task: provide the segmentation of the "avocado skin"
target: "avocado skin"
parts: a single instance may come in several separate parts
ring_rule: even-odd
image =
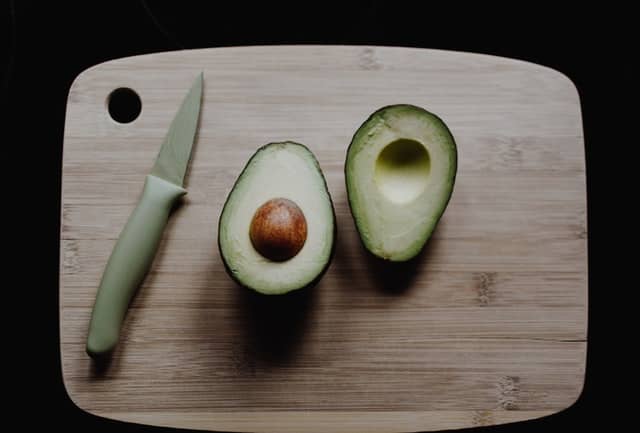
[[[331,195],[328,193],[329,200],[332,212],[333,222],[333,240],[328,260],[317,277],[307,284],[298,288],[289,291],[285,293],[266,293],[258,291],[244,284],[239,280],[235,276],[231,271],[230,267],[225,258],[220,243],[220,237],[218,234],[217,239],[218,250],[224,266],[225,270],[231,279],[238,285],[252,292],[267,296],[285,296],[290,293],[309,288],[317,284],[327,271],[333,259],[335,252],[337,236],[337,229],[335,209]],[[315,156],[307,146],[297,142],[287,140],[282,142],[270,142],[258,148],[245,165],[243,169],[236,179],[230,191],[233,191],[247,168],[255,157],[261,152],[274,145],[290,144],[302,147],[310,155],[322,178],[325,190],[329,192],[325,177]],[[228,194],[220,214],[221,216],[226,209],[229,198],[231,194]],[[220,233],[221,225],[221,217],[218,220],[218,233]]]
[[[414,110],[428,115],[436,119],[452,138],[454,146],[454,164],[457,169],[458,155],[457,146],[450,130],[444,121],[437,115],[418,106],[410,104],[392,104],[381,107],[371,114],[358,128],[354,134],[346,151],[344,169],[345,186],[348,191],[349,164],[346,163],[350,150],[357,142],[358,135],[362,131],[364,126],[388,110]],[[442,204],[441,208],[438,212],[439,215],[435,221],[433,226],[433,230],[428,235],[427,239],[417,251],[412,256],[402,260],[395,260],[376,254],[368,248],[360,234],[360,228],[355,217],[354,210],[354,205],[352,201],[352,195],[347,193],[349,208],[355,226],[359,234],[360,243],[367,252],[377,258],[389,262],[403,262],[412,260],[419,255],[424,249],[430,237],[440,221],[449,202],[453,194],[453,186],[451,192]],[[451,180],[452,185],[455,185],[457,173],[456,169]]]

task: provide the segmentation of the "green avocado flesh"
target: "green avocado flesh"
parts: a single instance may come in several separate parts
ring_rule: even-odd
[[[416,256],[422,249],[434,230],[448,203],[453,190],[457,168],[457,151],[454,139],[444,122],[437,116],[419,107],[408,105],[395,105],[382,108],[371,115],[361,126],[355,134],[348,149],[345,167],[346,184],[351,211],[360,236],[365,247],[373,254],[381,258],[393,261],[406,261]]]
[[[232,278],[242,285],[264,294],[283,294],[309,285],[317,280],[327,268],[331,260],[334,245],[335,229],[335,215],[331,199],[320,166],[311,151],[303,145],[292,142],[266,144],[253,155],[240,175],[226,200],[219,222],[218,237],[219,249],[227,270]],[[283,261],[270,260],[255,249],[250,236],[253,217],[262,205],[275,198],[289,200],[297,205],[306,220],[306,239],[303,246],[294,256]]]

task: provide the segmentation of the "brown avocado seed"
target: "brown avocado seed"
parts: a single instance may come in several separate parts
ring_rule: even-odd
[[[285,261],[291,259],[302,249],[307,237],[307,226],[305,217],[302,211],[293,201],[283,198],[274,198],[261,205],[254,215],[250,227],[250,238],[254,248],[264,257],[273,261]]]

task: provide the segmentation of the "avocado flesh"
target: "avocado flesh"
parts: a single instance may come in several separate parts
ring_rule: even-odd
[[[290,142],[268,144],[259,149],[251,158],[237,180],[226,201],[219,221],[218,240],[219,249],[227,270],[233,279],[242,285],[264,294],[283,294],[309,285],[319,278],[329,265],[333,251],[335,231],[335,218],[333,206],[320,166],[311,151],[301,144]],[[255,212],[266,202],[275,198],[283,198],[293,201],[303,212],[307,226],[307,237],[301,250],[293,257],[285,261],[273,261],[261,255],[254,247],[250,238],[250,226]]]
[[[448,203],[453,190],[457,168],[457,151],[454,139],[444,122],[437,116],[419,107],[408,105],[394,105],[382,108],[371,115],[356,132],[348,149],[345,167],[346,184],[351,211],[363,244],[374,255],[390,261],[406,261],[416,256],[422,249],[434,230]]]

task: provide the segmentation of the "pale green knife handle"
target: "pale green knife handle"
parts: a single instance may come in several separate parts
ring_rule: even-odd
[[[147,175],[141,199],[128,220],[112,252],[105,269],[96,298],[91,319],[87,341],[87,353],[93,357],[102,355],[111,351],[118,342],[120,329],[131,299],[144,278],[151,265],[170,213],[177,199],[186,193],[185,189],[152,175]]]

